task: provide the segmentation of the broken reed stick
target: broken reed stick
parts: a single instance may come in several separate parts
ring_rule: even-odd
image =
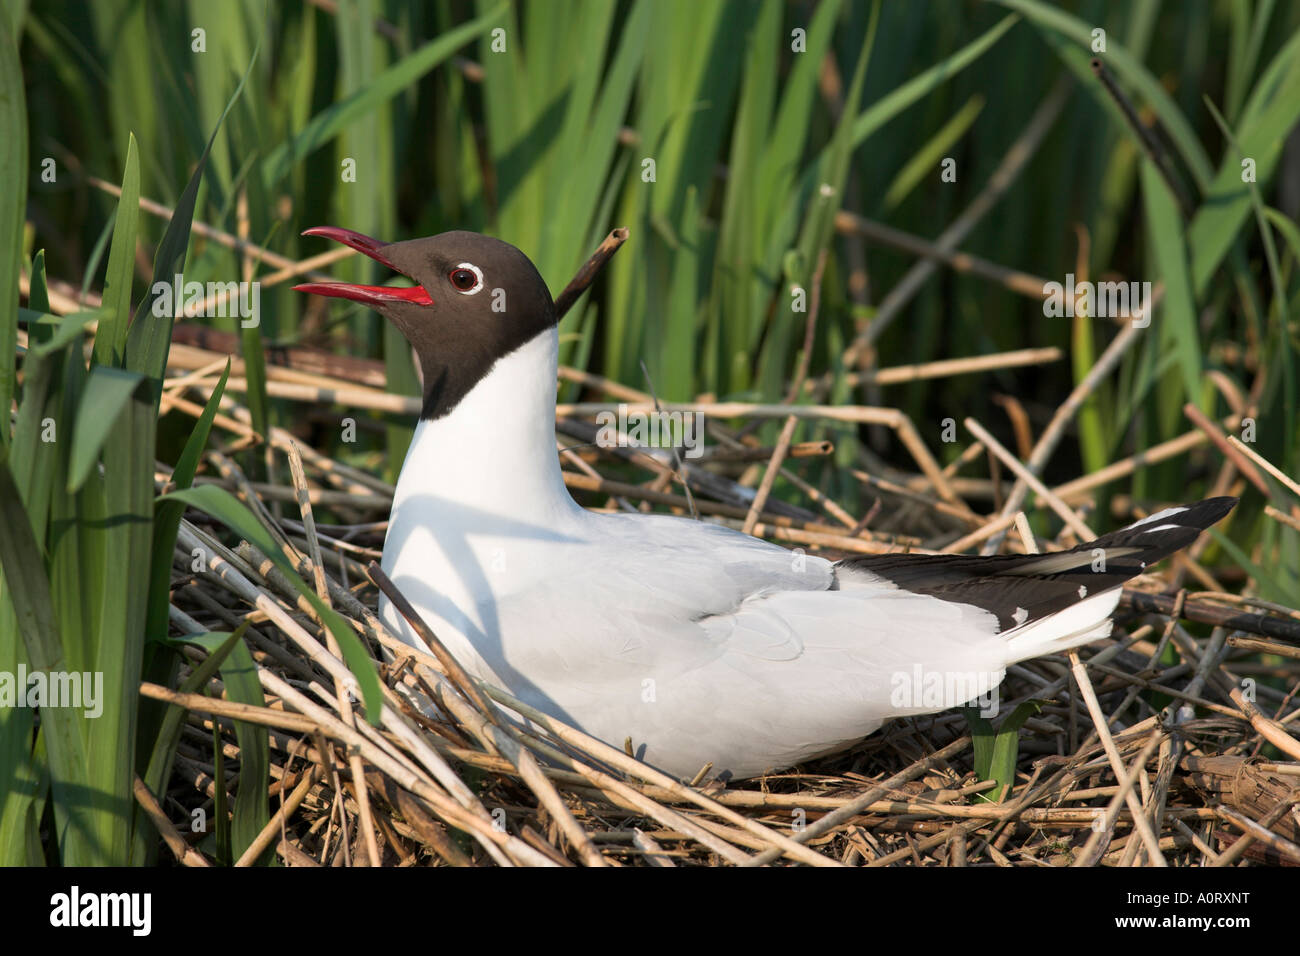
[[[413,396],[399,395],[359,386],[322,385],[300,382],[283,381],[279,378],[268,378],[265,385],[267,396],[312,404],[342,404],[354,408],[408,415],[418,415],[421,407],[421,398]],[[226,392],[247,393],[249,388],[246,378],[233,376],[227,381]],[[197,384],[211,388],[216,379]]]
[[[1300,622],[1290,619],[1254,613],[1242,613],[1213,604],[1190,600],[1184,602],[1181,613],[1177,613],[1177,600],[1174,596],[1150,593],[1126,588],[1121,593],[1121,604],[1139,613],[1149,613],[1171,616],[1177,614],[1179,618],[1278,639],[1300,646]]]
[[[1287,475],[1266,459],[1234,436],[1229,435],[1227,440],[1231,446],[1252,460],[1300,499],[1300,484]]]
[[[1112,770],[1118,780],[1123,781],[1127,774],[1122,757],[1116,745],[1087,672],[1079,658],[1077,648],[1067,652],[1071,670],[1108,759]],[[1130,788],[1123,791],[1125,801],[1132,815],[1134,824],[1146,847],[1152,866],[1167,867],[1168,863],[1161,852],[1158,839],[1146,818],[1144,809],[1138,796]]]
[[[785,453],[799,420],[791,415],[786,421],[778,438],[777,444],[767,464],[759,487],[744,519],[741,530],[743,534],[752,534],[755,526],[760,520],[760,516],[785,457]]]
[[[1227,458],[1231,461],[1241,475],[1248,480],[1267,498],[1270,494],[1269,487],[1251,460],[1231,444],[1230,440],[1217,425],[1192,403],[1188,401],[1183,408],[1183,413],[1219,450]]]
[[[1055,513],[1078,535],[1085,541],[1090,541],[1098,537],[1058,496],[1054,494],[1023,464],[1017,459],[995,438],[972,417],[966,417],[964,421],[965,427],[1009,468],[1017,476],[1018,480],[1023,481],[1041,498],[1046,501]],[[1011,515],[1013,523],[1015,512]]]
[[[1246,844],[1251,841],[1263,843],[1275,852],[1290,859],[1293,865],[1300,865],[1300,847],[1239,812],[1223,805],[1214,808],[1218,816],[1243,832],[1244,836],[1235,841],[1233,845]],[[1300,797],[1300,793],[1295,793],[1290,801],[1293,805]]]
[[[844,377],[845,383],[851,386],[864,385],[890,385],[1033,365],[1049,364],[1063,359],[1063,352],[1056,346],[1008,351],[964,358],[946,359],[908,365],[888,367],[866,372],[847,372]]]
[[[774,452],[775,447],[750,447],[746,446],[735,448],[715,445],[704,449],[699,461],[711,463],[715,462],[740,463],[769,460]],[[834,452],[835,444],[828,440],[814,440],[790,444],[786,451],[786,457],[792,459],[830,456]]]
[[[209,697],[199,694],[180,692],[142,680],[139,690],[141,696],[182,707],[192,711],[228,717],[255,724],[286,730],[296,734],[309,733],[316,728],[315,721],[298,714]]]
[[[170,820],[147,785],[139,776],[135,774],[133,784],[133,794],[145,815],[149,818],[178,862],[185,866],[196,867],[210,867],[210,863],[200,852],[191,847]]]
[[[1253,702],[1246,699],[1239,685],[1232,685],[1225,688],[1232,701],[1245,716],[1259,735],[1294,760],[1300,761],[1300,741],[1289,733],[1283,724],[1269,717],[1257,708]],[[1221,665],[1217,678],[1227,683],[1226,672]]]
[[[1300,531],[1300,521],[1290,515],[1279,511],[1271,505],[1265,505],[1265,513],[1271,518],[1295,530]]]
[[[316,763],[306,772],[288,797],[282,800],[281,804],[234,865],[239,868],[253,865],[261,854],[284,829],[287,821],[301,804],[311,790],[320,780],[325,772],[321,763]],[[354,777],[352,781],[354,786],[354,792],[359,795],[366,790],[361,778]],[[372,860],[371,866],[379,866],[379,858],[376,853]]]
[[[869,486],[912,502],[918,503],[939,513],[947,515],[961,521],[968,526],[978,528],[983,526],[983,522],[976,516],[971,516],[969,512],[954,507],[946,502],[937,500],[906,487],[857,469],[853,469],[849,472],[855,479]],[[977,442],[976,445],[983,451],[983,446]],[[850,527],[858,526],[855,520]]]
[[[1227,641],[1228,645],[1253,653],[1272,654],[1300,660],[1300,647],[1294,647],[1273,642],[1233,636],[1228,636]]]
[[[625,227],[618,227],[611,231],[592,255],[580,268],[573,278],[554,300],[556,317],[561,320],[577,300],[593,281],[596,275],[629,237],[629,230]]]
[[[1229,821],[1243,829],[1243,835],[1224,851],[1214,862],[1214,867],[1231,866],[1249,847],[1256,839],[1255,833],[1249,827],[1245,827],[1229,817]],[[1294,791],[1277,803],[1275,807],[1256,822],[1266,834],[1273,834],[1267,828],[1271,827],[1285,816],[1300,798],[1300,791]],[[1216,807],[1215,811],[1217,816],[1222,807]],[[1262,842],[1269,843],[1267,836]],[[1243,816],[1243,820],[1250,819]]]

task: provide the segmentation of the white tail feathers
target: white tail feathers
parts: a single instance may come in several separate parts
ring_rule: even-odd
[[[1006,631],[1008,665],[1047,654],[1058,653],[1109,636],[1112,624],[1110,617],[1118,604],[1122,589],[1117,587],[1096,594],[1053,614]]]

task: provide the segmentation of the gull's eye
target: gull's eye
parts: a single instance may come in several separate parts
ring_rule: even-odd
[[[449,272],[449,279],[454,288],[461,293],[468,295],[478,293],[483,287],[483,273],[477,266],[467,262],[462,262]]]

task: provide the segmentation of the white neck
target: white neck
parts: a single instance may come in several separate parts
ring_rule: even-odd
[[[557,455],[554,422],[558,341],[557,331],[551,327],[498,362],[449,414],[437,420],[419,421],[399,478],[394,501],[394,515],[407,499],[419,499],[418,511],[423,520],[447,519],[460,526],[473,513],[518,516],[542,525],[581,513],[563,483]]]

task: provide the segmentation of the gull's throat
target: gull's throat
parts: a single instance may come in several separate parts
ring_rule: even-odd
[[[418,424],[399,479],[394,502],[394,521],[401,510],[405,521],[461,521],[470,513],[514,515],[533,521],[561,520],[581,511],[564,486],[556,452],[554,418],[558,335],[552,326],[497,361],[447,414]]]

